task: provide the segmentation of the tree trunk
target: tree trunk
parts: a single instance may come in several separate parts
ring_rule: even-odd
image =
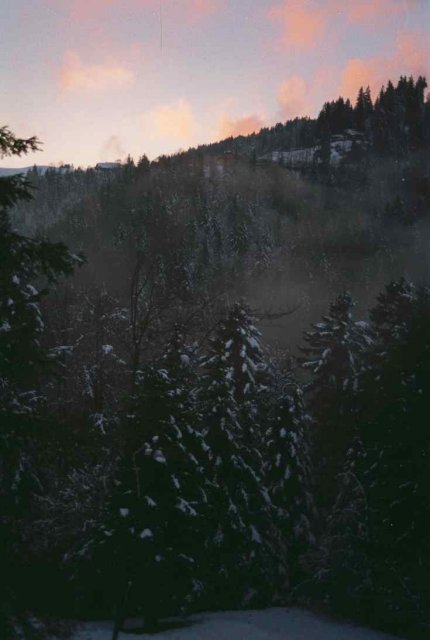
[[[113,632],[112,636],[112,640],[118,640],[119,633],[124,623],[126,615],[125,614],[125,609],[131,584],[131,581],[127,581],[120,598],[115,607],[114,622]]]

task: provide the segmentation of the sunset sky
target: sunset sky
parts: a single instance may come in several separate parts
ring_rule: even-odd
[[[1,84],[0,125],[5,124],[21,136],[37,135],[44,143],[43,151],[24,159],[0,159],[0,167],[66,162],[83,166],[145,153],[151,157],[253,130],[301,115],[315,116],[324,101],[341,95],[354,99],[360,84],[371,85],[374,95],[389,77],[397,81],[399,74],[424,74],[430,79],[430,0],[0,0],[0,78]],[[161,39],[160,12],[163,26]]]

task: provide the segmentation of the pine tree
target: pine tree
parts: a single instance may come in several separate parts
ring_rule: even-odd
[[[110,596],[116,603],[116,625],[118,629],[124,617],[142,610],[147,630],[156,626],[159,617],[177,612],[201,595],[204,575],[202,567],[203,544],[208,495],[207,479],[204,472],[207,447],[199,431],[195,429],[196,416],[193,400],[182,383],[166,370],[149,366],[141,372],[129,410],[127,422],[124,426],[124,443],[119,462],[117,485],[107,509],[105,521],[100,524],[98,537],[88,543],[92,558],[109,558],[114,573],[102,576],[115,584]]]
[[[355,436],[345,456],[343,465],[337,479],[337,492],[325,515],[316,545],[309,548],[302,558],[308,579],[299,586],[299,593],[309,600],[323,601],[332,611],[350,618],[356,617],[358,611],[365,616],[361,620],[371,624],[376,622],[372,617],[373,573],[370,558],[370,538],[368,497],[363,481],[362,471],[367,465],[366,454],[358,436]]]
[[[21,616],[18,587],[23,569],[19,554],[20,540],[19,519],[28,507],[31,491],[30,455],[32,440],[37,437],[39,384],[41,376],[47,373],[52,357],[40,342],[44,326],[39,304],[41,299],[61,276],[70,274],[78,259],[69,253],[65,245],[25,237],[13,231],[7,210],[20,201],[31,199],[30,186],[27,180],[19,176],[9,178],[0,178],[0,470],[0,572],[2,576],[0,599],[0,631],[3,638],[19,637],[24,625],[29,633],[31,625]],[[6,126],[0,129],[0,157],[24,154],[39,147],[36,138],[18,139]]]
[[[266,434],[265,477],[271,499],[276,510],[277,520],[288,547],[288,561],[292,586],[296,586],[302,577],[301,558],[315,543],[317,519],[314,498],[314,476],[311,452],[311,420],[305,409],[301,388],[290,378],[283,388],[280,397],[275,396],[271,424]]]
[[[371,118],[373,111],[373,107],[370,90],[368,86],[365,91],[362,86],[358,94],[354,110],[354,118],[356,127],[359,131],[366,132],[370,124],[369,119]]]
[[[364,622],[420,638],[427,637],[430,596],[427,577],[429,569],[430,539],[426,523],[430,517],[428,500],[430,445],[426,419],[426,399],[430,377],[430,292],[426,288],[416,289],[412,283],[403,279],[389,284],[370,313],[367,346],[360,354],[360,364],[349,406],[353,416],[351,441],[340,465],[335,488],[327,505],[325,523],[316,548],[306,558],[308,572],[313,576],[312,587],[341,615],[355,616],[357,610],[365,612]],[[332,401],[335,406],[343,405],[345,392],[340,386]]]
[[[424,620],[430,608],[430,594],[425,576],[429,570],[430,544],[426,523],[430,516],[428,499],[430,444],[426,422],[427,407],[425,398],[429,392],[430,368],[430,293],[428,289],[417,289],[405,279],[389,284],[370,315],[376,346],[367,359],[362,385],[362,409],[360,419],[361,436],[367,459],[367,466],[363,469],[362,480],[368,495],[374,567],[379,576],[377,587],[381,610],[391,610],[389,615],[395,625],[402,623],[413,627]],[[392,606],[399,608],[398,618]]]
[[[312,331],[306,332],[304,338],[307,345],[301,349],[304,355],[301,359],[302,367],[310,373],[310,379],[305,389],[308,394],[311,411],[316,421],[316,449],[320,458],[318,473],[319,477],[320,493],[324,503],[329,503],[336,493],[336,475],[342,467],[345,454],[349,447],[354,434],[355,415],[354,398],[358,389],[358,378],[362,364],[362,360],[371,342],[371,336],[366,323],[353,320],[352,310],[355,303],[349,293],[344,292],[330,306],[328,315],[322,317],[322,321],[314,325]]]
[[[213,599],[217,606],[243,605],[252,600],[267,602],[278,588],[281,580],[286,581],[285,555],[281,550],[280,539],[273,520],[273,508],[266,488],[263,483],[263,461],[260,451],[263,439],[260,434],[260,448],[255,444],[257,439],[255,422],[244,428],[243,417],[249,418],[253,394],[257,393],[260,350],[251,321],[243,305],[239,303],[232,307],[211,341],[209,352],[202,362],[204,377],[200,393],[205,426],[204,433],[209,448],[211,481],[213,485],[210,516],[211,530],[207,540],[207,552],[211,562],[208,568],[212,576]]]

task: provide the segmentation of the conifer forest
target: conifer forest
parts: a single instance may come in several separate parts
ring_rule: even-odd
[[[144,633],[155,633],[166,618],[202,612],[298,606],[412,640],[430,638],[430,441],[428,400],[430,393],[430,107],[424,76],[389,79],[376,96],[363,86],[354,102],[343,98],[324,104],[317,118],[297,118],[246,136],[235,136],[150,161],[146,156],[84,169],[66,165],[0,176],[0,640],[68,638],[81,621],[109,619],[115,640],[129,618],[144,618]],[[33,164],[43,141],[0,125],[0,156]]]

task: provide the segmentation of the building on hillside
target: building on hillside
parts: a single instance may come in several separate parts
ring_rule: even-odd
[[[337,166],[344,162],[349,163],[354,163],[359,162],[363,155],[369,148],[369,143],[365,135],[358,131],[351,129],[347,129],[341,134],[335,134],[330,136],[329,144],[330,146],[330,165]],[[314,165],[321,165],[323,162],[323,144],[321,140],[314,146],[305,148],[285,150],[278,150],[270,152],[258,158],[258,162],[266,162],[275,163],[290,169],[297,170],[309,168]]]

